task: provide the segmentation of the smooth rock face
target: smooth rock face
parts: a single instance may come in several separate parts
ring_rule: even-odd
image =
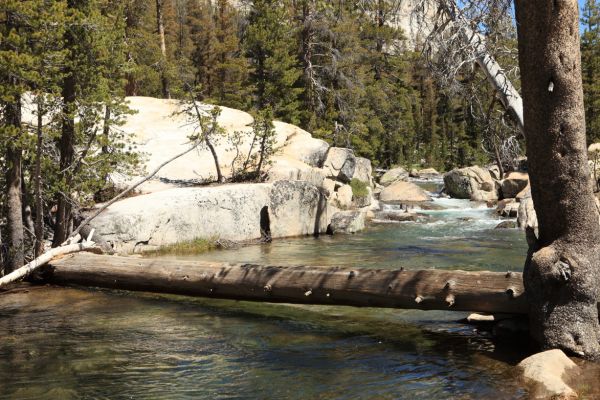
[[[575,363],[571,360],[560,350],[556,349],[535,354],[525,359],[518,364],[518,368],[522,371],[522,375],[525,380],[534,383],[533,398],[540,399],[558,398],[563,399],[572,399],[577,398],[576,392],[565,383],[564,379],[566,374],[575,374],[579,373],[579,369]]]
[[[346,184],[346,185],[341,186],[337,191],[337,202],[340,208],[345,209],[350,208],[352,205],[353,194],[351,186]]]
[[[148,172],[152,170],[171,157],[190,147],[188,137],[195,133],[193,120],[182,112],[182,104],[176,100],[159,99],[147,97],[127,97],[128,106],[137,113],[128,115],[120,129],[131,136],[132,145],[146,156],[144,163]],[[309,167],[320,167],[329,146],[323,140],[312,138],[311,134],[296,126],[274,120],[276,156],[272,159],[280,161],[272,163],[271,170],[281,167],[282,171],[269,171],[270,180],[306,178],[315,184],[315,176],[308,173]],[[216,178],[216,170],[212,156],[207,148],[200,147],[162,168],[154,179],[143,184],[140,189],[143,194],[177,187],[180,183],[189,184],[207,181]],[[254,121],[251,115],[239,110],[221,107],[222,111],[217,123],[229,134],[214,141],[214,145],[219,157],[219,162],[223,175],[227,178],[231,177],[233,160],[236,156],[236,149],[226,138],[235,131],[247,133],[237,148],[244,158],[250,150],[252,137],[250,124]],[[129,184],[140,177],[114,176],[116,183],[120,185]],[[208,112],[214,106],[198,103],[203,111]],[[258,150],[256,144],[251,152],[255,155]]]
[[[307,164],[287,156],[278,156],[273,159],[272,164],[267,173],[267,182],[273,182],[283,180],[288,180],[292,181],[296,180],[305,181],[317,186],[321,187],[325,179],[325,174],[323,170],[319,168],[313,167]]]
[[[268,209],[270,220],[271,238],[311,235],[326,232],[330,216],[328,212],[327,198],[320,189],[306,182],[298,181],[279,181],[272,184]]]
[[[470,199],[476,201],[494,201],[498,199],[498,195],[495,182],[491,176],[489,170],[476,166],[459,169],[455,169],[445,174],[444,177],[445,190],[451,197],[463,199]]]
[[[352,178],[354,178],[366,183],[370,186],[372,186],[372,168],[371,161],[368,159],[360,157],[356,157],[356,165],[354,173]]]
[[[317,187],[306,182],[279,181],[274,183],[254,184],[236,184],[197,188],[176,188],[125,199],[114,204],[96,218],[92,224],[101,235],[120,253],[131,253],[155,248],[159,246],[202,238],[218,238],[236,241],[260,239],[264,232],[269,231],[272,238],[307,235],[326,231],[331,215],[327,205],[326,198]]]
[[[534,207],[533,201],[531,197],[527,197],[520,200],[519,205],[517,223],[519,228],[524,230],[528,227],[530,227],[537,231],[538,225],[537,216]]]
[[[365,217],[366,213],[361,211],[341,211],[334,214],[332,218],[329,226],[328,233],[332,234],[336,234],[340,233],[349,234],[359,232],[365,228]]]
[[[327,177],[335,179],[345,183],[350,182],[355,173],[356,165],[356,158],[353,151],[346,148],[330,147],[323,165],[323,169]]]
[[[409,177],[409,173],[405,169],[401,167],[397,167],[389,170],[381,176],[379,183],[384,186],[388,186],[395,182],[400,181],[406,181]]]
[[[529,185],[529,177],[527,173],[519,172],[509,172],[501,182],[501,190],[503,198],[514,198]]]
[[[380,199],[382,202],[395,203],[411,203],[429,201],[432,199],[425,191],[415,184],[410,182],[399,181],[385,188],[380,194]]]

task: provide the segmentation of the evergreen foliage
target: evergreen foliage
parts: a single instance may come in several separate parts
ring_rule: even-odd
[[[584,99],[586,119],[586,127],[587,137],[589,142],[596,142],[600,141],[600,2],[597,0],[586,0],[582,12],[583,17],[581,21],[584,31],[581,40],[582,74],[584,89]]]

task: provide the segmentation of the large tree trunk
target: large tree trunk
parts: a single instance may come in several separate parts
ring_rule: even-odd
[[[75,90],[75,79],[71,71],[67,71],[66,76],[63,81],[62,93],[63,101],[62,130],[59,142],[60,160],[59,165],[61,173],[64,177],[63,184],[63,190],[57,194],[57,204],[56,221],[52,246],[55,247],[59,246],[68,238],[71,218],[71,208],[69,188],[71,181],[71,173],[70,168],[73,162],[74,156],[75,124],[76,93]],[[73,39],[68,34],[68,41]]]
[[[163,0],[156,0],[157,25],[157,29],[158,33],[161,52],[161,71],[162,93],[163,97],[168,99],[171,97],[170,92],[169,83],[166,71],[167,67],[167,56],[166,47],[165,32],[163,14]]]
[[[9,272],[24,265],[24,232],[22,206],[22,149],[19,143],[21,139],[21,99],[18,95],[11,104],[7,104],[4,110],[4,118],[7,125],[15,129],[15,136],[7,144],[6,161],[8,165],[6,176],[6,189],[8,236],[8,260],[5,272]]]
[[[178,294],[229,299],[273,302],[403,308],[429,310],[433,309],[498,313],[527,313],[527,305],[523,291],[521,274],[511,273],[423,270],[419,271],[306,266],[286,267],[170,260],[161,259],[105,256],[81,253],[50,262],[49,280],[54,283],[80,285],[128,290]]]
[[[44,247],[44,234],[43,211],[42,184],[41,169],[43,138],[44,95],[40,93],[37,97],[37,132],[36,152],[34,176],[35,216],[34,234],[35,232],[34,253],[35,257],[39,256],[43,253]]]
[[[599,216],[594,197],[587,159],[579,42],[578,5],[575,0],[515,0],[518,25],[519,57],[525,113],[527,149],[532,195],[539,224],[539,238],[529,252],[524,273],[524,281],[530,303],[531,332],[544,348],[559,348],[590,358],[600,357],[599,337],[600,333],[597,304],[600,292],[599,268],[600,264],[600,233]]]

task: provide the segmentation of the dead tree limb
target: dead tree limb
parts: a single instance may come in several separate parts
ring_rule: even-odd
[[[507,313],[524,314],[528,309],[520,273],[476,272],[436,270],[399,270],[301,266],[292,267],[264,266],[249,264],[234,264],[109,256],[80,253],[51,262],[48,275],[50,282],[65,285],[77,285],[137,291],[165,293],[215,298],[282,303],[338,305],[433,310],[478,311],[492,313]]]
[[[73,232],[71,236],[74,236],[80,233],[81,229],[91,222],[96,217],[110,206],[115,203],[144,183],[152,178],[165,166],[173,161],[197,148],[200,142],[197,142],[184,151],[172,157],[161,164],[148,175],[138,181],[121,192],[109,201],[104,204],[81,222]]]
[[[25,277],[40,267],[47,264],[55,258],[61,256],[92,249],[95,247],[95,243],[90,239],[94,232],[91,232],[90,237],[86,240],[79,243],[70,243],[59,247],[53,248],[36,258],[32,261],[1,278],[0,279],[0,287],[7,285]]]

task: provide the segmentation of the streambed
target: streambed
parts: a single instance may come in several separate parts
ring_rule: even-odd
[[[473,331],[473,327],[455,322],[467,314],[438,311],[384,310],[343,307],[277,305],[81,289],[41,288],[0,297],[0,399],[299,399],[443,399],[518,398],[527,396],[512,367],[522,356],[519,350],[493,341]],[[345,265],[360,268],[427,268],[508,271],[521,270],[527,248],[521,231],[493,229],[500,221],[494,211],[467,201],[437,198],[434,202],[444,209],[421,211],[428,216],[424,221],[378,224],[357,235],[278,240],[273,243],[212,252],[185,258],[280,265]]]

